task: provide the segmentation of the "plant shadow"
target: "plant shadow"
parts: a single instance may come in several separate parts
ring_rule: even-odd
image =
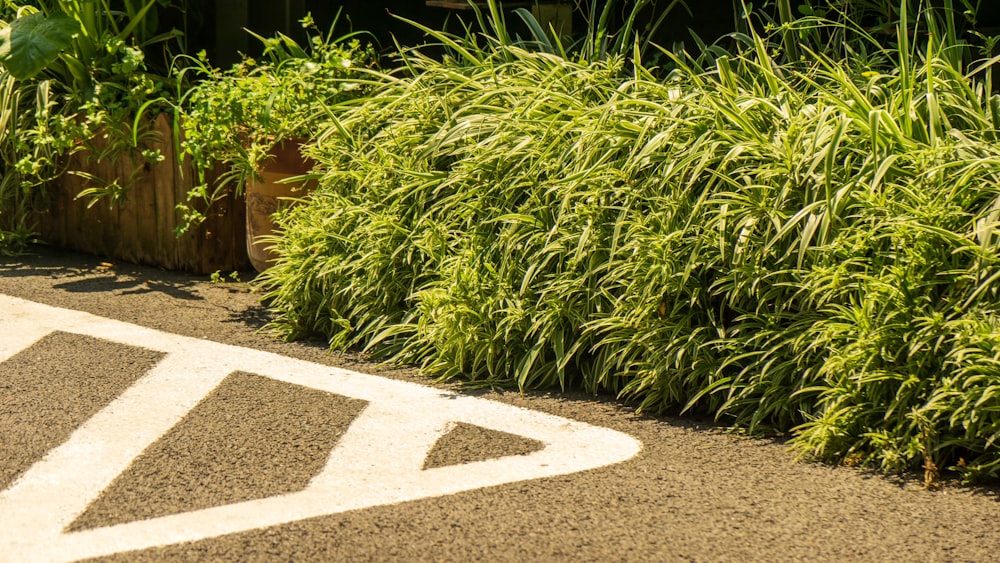
[[[71,293],[101,293],[108,292],[124,295],[162,293],[177,299],[193,301],[203,299],[194,290],[196,283],[191,276],[117,261],[112,262],[102,257],[86,255],[43,245],[36,245],[23,255],[0,258],[0,275],[6,278],[45,278],[51,280],[65,279],[65,282],[52,284],[51,288]]]

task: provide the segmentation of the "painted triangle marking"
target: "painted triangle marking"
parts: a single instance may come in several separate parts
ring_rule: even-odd
[[[425,470],[433,468],[501,458],[510,455],[527,455],[544,448],[545,444],[521,436],[484,428],[464,423],[452,423],[444,435],[440,438],[426,455],[423,466]]]
[[[535,411],[410,383],[284,357],[276,354],[205,341],[0,295],[1,362],[58,329],[166,353],[156,366],[19,477],[9,488],[0,492],[0,561],[68,561],[209,538],[288,523],[298,520],[587,470],[625,461],[640,451],[641,443],[623,433]],[[167,432],[228,376],[238,370],[369,402],[331,452],[323,469],[303,491],[82,531],[63,531],[150,445]],[[529,454],[423,469],[428,451],[456,423],[465,423],[536,440],[546,447]]]

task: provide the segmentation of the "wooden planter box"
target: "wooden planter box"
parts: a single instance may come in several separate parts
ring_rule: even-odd
[[[246,246],[246,214],[244,198],[231,193],[213,205],[206,213],[206,221],[179,237],[174,234],[180,221],[175,206],[184,202],[197,177],[189,162],[180,167],[174,149],[171,124],[166,115],[159,115],[154,124],[155,138],[149,148],[159,149],[165,158],[162,162],[147,164],[139,157],[134,164],[126,154],[113,161],[107,160],[96,162],[84,151],[71,157],[70,168],[83,171],[109,182],[130,178],[137,166],[144,168],[121,202],[110,207],[108,201],[102,200],[87,209],[87,199],[76,199],[77,194],[94,185],[91,181],[73,174],[66,174],[48,188],[48,207],[38,215],[40,239],[53,245],[124,261],[201,274],[223,271],[244,270],[249,268]]]

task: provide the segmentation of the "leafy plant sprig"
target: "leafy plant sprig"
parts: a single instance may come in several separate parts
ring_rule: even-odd
[[[196,81],[195,86],[179,95],[180,147],[193,163],[198,175],[198,184],[189,195],[189,203],[199,200],[209,205],[233,188],[238,194],[249,176],[255,174],[273,146],[289,140],[309,140],[315,136],[313,125],[317,117],[327,113],[338,104],[364,95],[364,88],[358,78],[361,71],[375,63],[374,49],[362,44],[356,32],[334,38],[331,32],[320,33],[311,17],[307,15],[301,22],[308,35],[308,44],[303,47],[289,37],[281,33],[269,38],[255,35],[264,45],[262,61],[247,57],[227,70],[213,67],[203,52],[195,57],[183,57],[177,62],[187,65],[177,72],[185,78]],[[204,217],[191,206],[183,204],[179,207],[190,226]],[[221,162],[227,169],[218,180],[210,185],[209,173]]]
[[[0,169],[0,215],[6,215],[4,223],[17,225],[19,241],[30,237],[30,207],[39,200],[43,186],[69,172],[86,177],[95,184],[80,194],[94,202],[107,195],[112,203],[123,197],[134,178],[97,178],[68,168],[71,155],[86,149],[92,158],[107,159],[126,158],[153,161],[163,158],[157,152],[144,149],[145,132],[140,117],[166,93],[168,79],[147,69],[143,48],[179,37],[175,30],[155,36],[155,15],[161,0],[127,0],[113,10],[109,3],[74,0],[42,0],[23,5],[7,2],[0,10],[0,81],[8,93],[3,110],[17,113],[17,117],[1,120],[0,149],[5,164]]]

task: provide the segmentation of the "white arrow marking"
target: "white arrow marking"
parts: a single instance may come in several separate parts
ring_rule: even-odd
[[[68,561],[203,539],[352,510],[450,494],[485,487],[576,472],[625,461],[641,450],[639,442],[625,434],[551,415],[432,388],[288,358],[274,354],[190,338],[0,295],[0,362],[56,330],[95,337],[166,354],[155,367],[18,478],[8,489],[0,492],[0,559],[7,561]],[[63,531],[148,447],[175,425],[227,376],[238,370],[369,402],[332,451],[323,470],[302,491],[72,533]],[[457,421],[530,438],[546,444],[544,448],[530,454],[422,470],[425,458],[437,440]]]

